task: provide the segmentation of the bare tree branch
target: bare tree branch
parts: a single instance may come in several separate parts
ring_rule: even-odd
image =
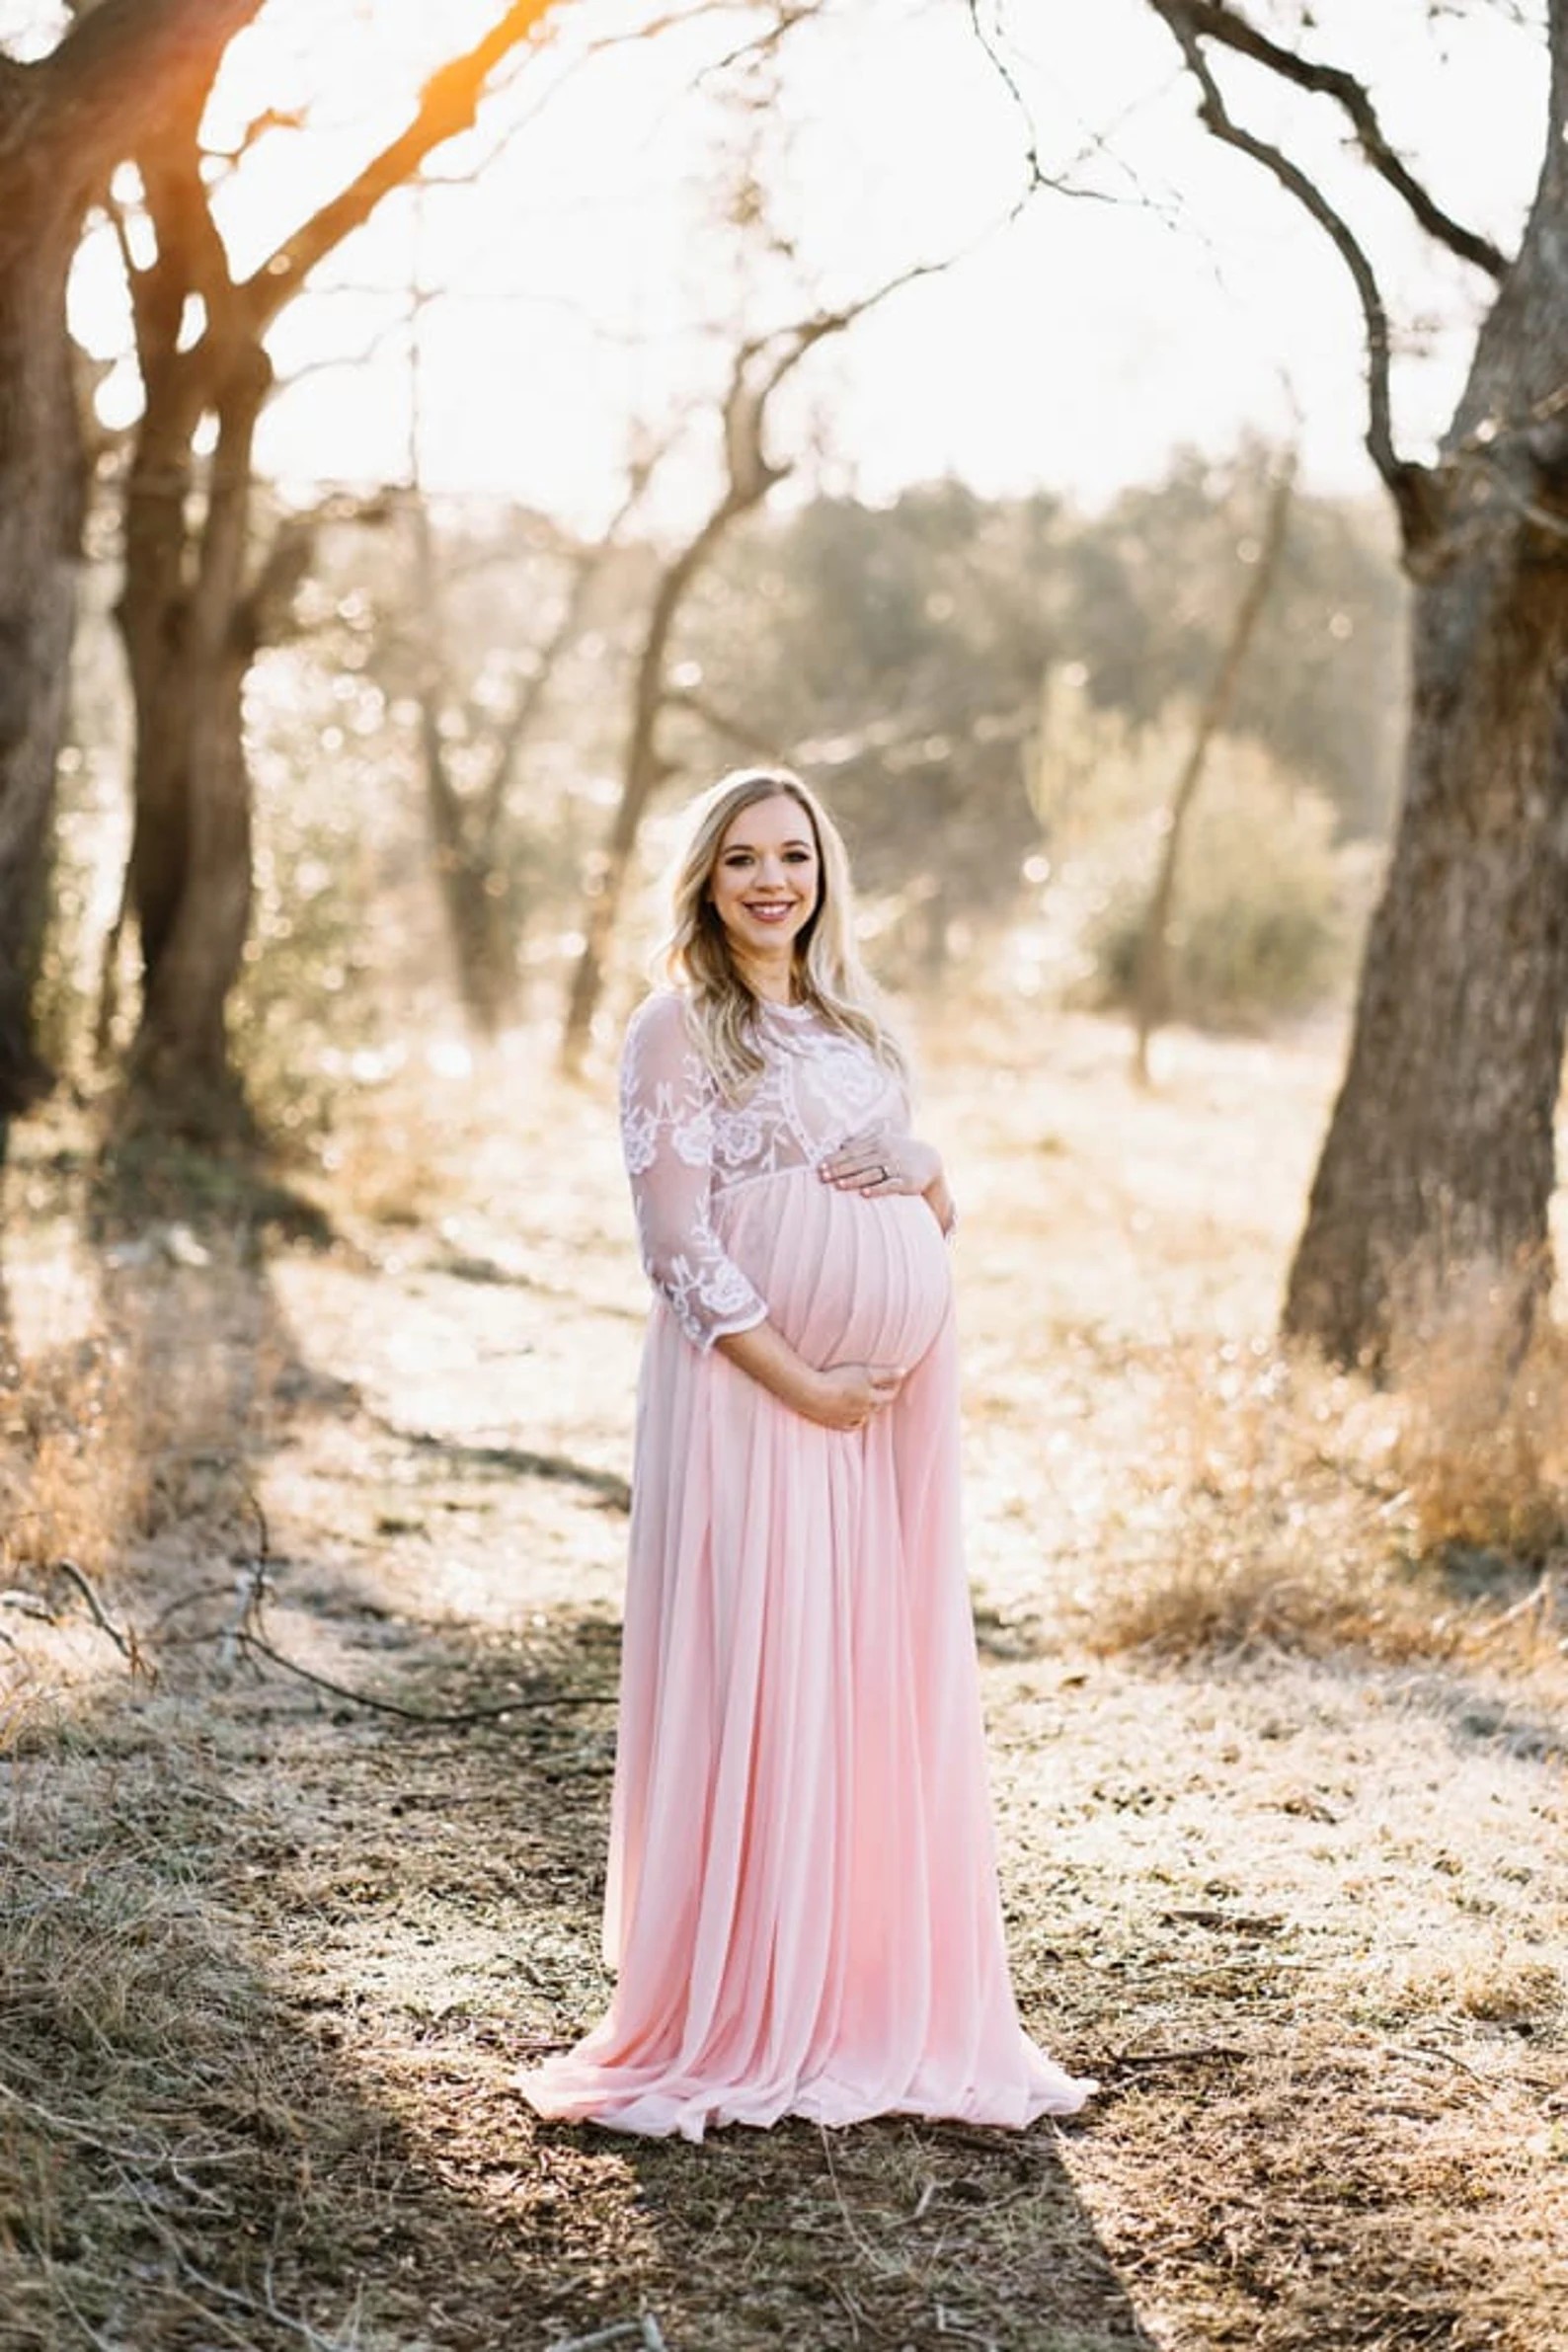
[[[274,130],[299,131],[306,127],[308,118],[302,110],[283,110],[269,108],[247,124],[234,146],[222,149],[209,147],[204,151],[209,162],[222,164],[234,169]]]
[[[188,90],[135,158],[143,188],[146,212],[157,238],[158,256],[148,268],[129,272],[132,300],[139,309],[144,293],[154,288],[176,306],[176,330],[188,296],[195,294],[203,303],[212,332],[221,339],[231,319],[235,291],[227,252],[216,224],[202,173],[199,129],[209,91],[204,87]]]
[[[1011,209],[1014,218],[1031,196],[1043,191],[1086,201],[1111,202],[1118,200],[1104,190],[1075,185],[1068,174],[1097,151],[1101,142],[1094,140],[1071,161],[1064,171],[1048,172],[1040,156],[1038,126],[1015,72],[1003,53],[996,34],[982,20],[980,0],[966,0],[975,37],[1025,127],[1025,175],[1023,191]]]
[[[378,491],[362,497],[347,493],[329,493],[310,508],[284,515],[275,526],[272,541],[260,560],[236,615],[236,626],[245,639],[256,647],[280,643],[290,631],[289,618],[295,597],[312,569],[322,532],[329,527],[356,526],[362,528],[385,526],[393,512],[395,502],[390,492]]]
[[[725,465],[723,486],[704,519],[663,569],[654,591],[636,666],[621,794],[602,849],[590,874],[583,926],[584,940],[570,987],[560,1052],[564,1068],[576,1071],[590,1033],[623,888],[645,810],[656,787],[674,769],[660,743],[660,725],[669,702],[668,651],[675,622],[688,590],[739,519],[761,505],[792,468],[768,456],[766,440],[769,402],[794,369],[823,341],[843,332],[896,291],[951,266],[946,261],[914,265],[844,305],[747,339],[737,348],[721,409]]]
[[[282,307],[313,269],[369,216],[384,196],[411,179],[428,153],[472,125],[497,66],[514,49],[535,38],[559,0],[514,0],[497,24],[468,50],[439,69],[426,85],[413,120],[344,189],[272,253],[240,289],[253,319],[265,324]]]
[[[1196,34],[1208,37],[1307,91],[1332,98],[1349,118],[1365,160],[1402,199],[1424,230],[1461,259],[1500,280],[1510,266],[1508,257],[1489,239],[1462,226],[1438,204],[1389,143],[1368,89],[1347,70],[1306,58],[1280,43],[1236,14],[1224,0],[1187,0],[1181,11]]]
[[[899,291],[925,278],[942,274],[951,267],[952,256],[914,264],[884,281],[881,285],[841,307],[816,314],[813,318],[754,339],[743,346],[736,364],[735,383],[738,387],[752,361],[773,346],[778,354],[770,368],[765,370],[755,395],[760,410],[784,379],[818,344],[846,330]]]
[[[509,716],[499,732],[489,771],[479,795],[482,850],[487,859],[494,860],[502,816],[520,753],[535,727],[562,659],[579,634],[589,595],[620,541],[620,534],[644,498],[661,452],[652,451],[630,467],[625,495],[605,530],[594,543],[579,549],[573,558],[570,586],[559,614]]]
[[[818,18],[823,12],[822,0],[781,0],[773,23],[745,36],[734,47],[701,67],[694,78],[698,85],[773,54],[797,25]],[[757,13],[747,0],[691,0],[688,6],[673,8],[629,32],[607,34],[589,42],[581,54],[586,60],[707,18],[740,15],[744,22]]]
[[[367,367],[387,347],[405,334],[407,326],[401,318],[394,317],[379,328],[354,351],[331,353],[301,363],[284,376],[277,378],[274,397],[278,399],[316,377],[342,369],[357,370]]]
[[[718,707],[695,688],[671,685],[666,692],[665,703],[667,709],[687,712],[721,741],[731,744],[753,760],[773,766],[793,766],[799,754],[787,753],[774,742]]]
[[[1024,127],[1026,180],[1029,190],[1056,184],[1045,171],[1040,156],[1038,130],[1033,114],[1015,73],[1002,52],[994,34],[982,21],[980,0],[968,0],[969,15],[977,40],[1014,107]]]
[[[1390,393],[1390,340],[1387,310],[1370,260],[1349,224],[1308,176],[1279,148],[1242,127],[1230,116],[1203,48],[1195,20],[1201,12],[1200,0],[1149,0],[1149,4],[1168,28],[1201,91],[1199,117],[1213,135],[1262,165],[1329,236],[1350,273],[1363,312],[1367,347],[1369,417],[1365,440],[1370,456],[1407,519],[1416,469],[1400,458],[1393,441]]]
[[[602,56],[644,42],[711,17],[722,17],[745,12],[745,0],[691,0],[691,4],[649,18],[629,31],[607,34],[583,44],[529,107],[516,111],[483,157],[464,172],[422,171],[420,177],[423,187],[470,186],[518,140],[530,134],[542,115]],[[735,48],[729,56],[702,68],[694,79],[698,84],[756,53],[772,48],[794,24],[816,14],[821,0],[808,0],[784,22]]]

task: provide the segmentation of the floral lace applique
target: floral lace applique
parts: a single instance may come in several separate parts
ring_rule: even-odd
[[[814,1013],[783,1010],[764,1014],[761,1040],[766,1065],[749,1094],[739,1104],[726,1101],[688,1035],[680,997],[666,991],[647,999],[629,1026],[621,1071],[622,1134],[644,1266],[693,1343],[706,1350],[720,1336],[752,1327],[766,1317],[766,1304],[725,1251],[713,1223],[713,1205],[736,1186],[794,1168],[815,1166],[851,1134],[880,1118],[896,1129],[908,1126],[903,1089],[859,1042],[829,1028]]]

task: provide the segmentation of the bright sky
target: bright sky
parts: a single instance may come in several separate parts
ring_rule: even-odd
[[[1025,123],[975,37],[966,0],[838,0],[824,24],[790,37],[757,129],[719,109],[711,67],[744,34],[746,9],[711,10],[679,32],[584,55],[589,41],[645,22],[648,0],[561,0],[554,40],[513,74],[472,137],[440,155],[437,172],[486,163],[477,183],[391,199],[280,321],[273,347],[281,374],[300,376],[266,419],[263,462],[286,481],[398,479],[408,443],[408,289],[416,267],[437,295],[423,316],[424,466],[433,486],[515,494],[585,523],[614,509],[628,443],[666,428],[719,377],[736,317],[766,323],[844,298],[912,263],[968,250],[954,270],[905,291],[810,360],[779,419],[778,447],[808,454],[800,479],[876,497],[947,470],[997,493],[1049,484],[1092,502],[1158,471],[1178,441],[1224,448],[1248,428],[1287,433],[1294,397],[1309,479],[1332,489],[1366,489],[1359,321],[1345,273],[1324,238],[1247,163],[1204,135],[1170,39],[1142,0],[980,0],[981,17],[1029,34],[1004,51],[1037,123],[1041,158],[1095,194],[1041,196],[1001,229],[1021,174]],[[209,128],[223,142],[267,108],[310,107],[311,129],[264,139],[222,195],[224,231],[245,268],[401,124],[423,73],[501,13],[492,0],[274,0],[235,46]],[[1257,0],[1256,14],[1371,79],[1392,134],[1451,209],[1509,243],[1516,234],[1538,157],[1542,75],[1539,34],[1494,2],[1432,18],[1425,0],[1318,0],[1304,34],[1299,9]],[[1419,455],[1454,400],[1486,281],[1438,254],[1344,155],[1335,117],[1243,70],[1224,75],[1236,110],[1319,169],[1375,252],[1398,319],[1422,333],[1395,379],[1402,436]],[[796,260],[759,262],[721,221],[748,135]],[[125,341],[117,260],[106,235],[80,265],[73,303],[79,333],[106,355]],[[699,426],[673,457],[663,502],[667,515],[700,496],[708,448]],[[0,39],[49,17],[37,0],[0,0]],[[111,416],[133,412],[134,373],[123,368],[105,393]]]

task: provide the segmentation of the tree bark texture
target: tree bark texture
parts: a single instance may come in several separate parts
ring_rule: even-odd
[[[178,91],[194,80],[204,87],[230,37],[258,11],[262,0],[103,0],[45,58],[27,65],[0,56],[0,1130],[48,1083],[33,1040],[30,998],[43,916],[54,787],[75,614],[75,573],[84,492],[84,463],[75,405],[65,302],[66,281],[87,205],[113,166]]]
[[[1455,571],[1419,588],[1414,616],[1414,685],[1402,814],[1384,890],[1369,935],[1349,1063],[1324,1146],[1287,1292],[1286,1330],[1314,1339],[1338,1360],[1381,1366],[1449,1298],[1465,1303],[1478,1278],[1524,1331],[1551,1277],[1546,1218],[1554,1181],[1553,1126],[1568,1005],[1568,580],[1559,557],[1533,565],[1505,524],[1499,545],[1467,553]]]
[[[41,932],[54,787],[75,612],[75,576],[83,491],[83,469],[65,329],[64,290],[76,226],[68,214],[30,244],[12,245],[0,257],[0,1129],[47,1088],[47,1073],[33,1044],[30,1005]]]
[[[252,898],[251,793],[241,718],[244,681],[257,648],[257,627],[247,580],[252,444],[269,378],[263,354],[255,350],[222,393],[204,524],[192,579],[156,597],[147,591],[128,538],[123,621],[138,717],[131,881],[143,956],[143,1010],[132,1062],[139,1091],[158,1102],[168,1123],[198,1133],[220,1132],[244,1117],[228,1049],[227,1000],[243,957]],[[161,563],[168,554],[167,487],[149,497],[142,560]]]
[[[135,1091],[165,1124],[202,1134],[221,1132],[244,1116],[227,1047],[226,1002],[243,954],[251,903],[250,796],[242,734],[242,690],[259,632],[250,580],[249,522],[254,435],[272,376],[259,332],[236,306],[200,176],[198,133],[204,94],[196,93],[141,163],[157,255],[132,280],[144,400],[126,491],[124,580],[118,612],[136,711],[130,883],[142,963],[141,1017],[130,1065]],[[193,292],[207,304],[208,329],[194,347],[179,350],[181,326]],[[216,418],[217,441],[204,467],[195,457],[195,435],[206,416]]]
[[[1520,1346],[1551,1278],[1547,1215],[1554,1180],[1553,1129],[1568,1013],[1568,180],[1562,145],[1568,115],[1568,0],[1552,0],[1550,120],[1544,168],[1521,249],[1480,335],[1470,377],[1437,464],[1415,488],[1405,518],[1405,562],[1413,580],[1413,695],[1401,811],[1382,897],[1370,929],[1350,1054],[1289,1282],[1284,1324],[1341,1361],[1383,1368],[1417,1345],[1432,1316],[1482,1302],[1511,1320]]]

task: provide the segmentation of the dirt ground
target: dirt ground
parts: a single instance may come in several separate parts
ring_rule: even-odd
[[[61,1119],[21,1131],[5,1182],[7,1547],[0,1577],[0,2323],[2,2352],[329,2345],[368,2352],[534,2352],[584,2339],[680,2352],[970,2346],[1031,2352],[1568,2348],[1568,1673],[1555,1501],[1568,1422],[1548,1373],[1499,1474],[1479,1338],[1401,1398],[1278,1355],[1276,1299],[1336,1070],[1338,1043],[1162,1040],[1154,1092],[1133,1093],[1115,1029],[1043,1012],[1033,1035],[981,1016],[926,1037],[925,1128],[946,1147],[959,1200],[971,1549],[1015,1981],[1030,2029],[1103,2091],[1080,2118],[1016,2137],[894,2120],[832,2136],[801,2124],[673,2147],[538,2124],[509,2085],[522,2058],[578,2034],[605,1999],[597,1947],[633,1387],[644,1307],[605,1079],[565,1092],[527,1038],[473,1074],[422,1061],[349,1117],[312,1193],[326,1222],[220,1170],[100,1169]],[[1529,1488],[1529,1538],[1494,1532]]]

